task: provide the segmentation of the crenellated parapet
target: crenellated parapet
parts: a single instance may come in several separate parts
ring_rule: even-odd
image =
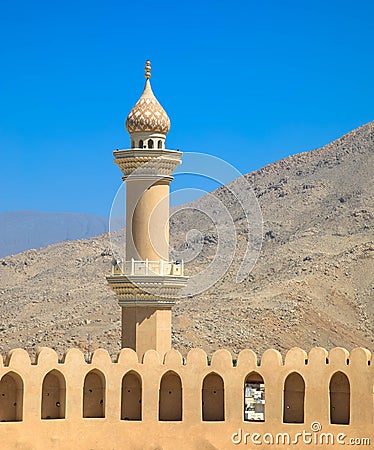
[[[49,348],[41,348],[33,362],[25,350],[20,349],[12,350],[0,364],[0,421],[5,448],[16,448],[24,442],[27,433],[35,433],[35,448],[105,448],[106,436],[117,436],[112,448],[146,448],[150,441],[161,448],[204,448],[202,444],[226,449],[244,446],[243,442],[236,444],[245,433],[261,435],[266,440],[275,440],[279,433],[288,433],[291,444],[278,444],[277,448],[327,448],[297,441],[297,446],[291,443],[297,433],[312,433],[313,439],[327,439],[323,433],[328,433],[328,439],[335,439],[332,448],[339,447],[337,434],[343,433],[348,437],[373,439],[373,390],[374,380],[373,355],[367,350],[358,347],[350,352],[342,348],[335,348],[328,352],[322,348],[314,348],[308,353],[299,348],[291,348],[284,357],[274,349],[266,350],[260,359],[252,350],[243,350],[235,360],[227,350],[217,350],[210,359],[202,349],[192,349],[184,359],[177,350],[171,350],[164,355],[149,349],[140,360],[136,352],[130,349],[122,349],[115,360],[103,349],[96,350],[88,363],[79,349],[69,349],[60,360],[55,351]],[[246,411],[252,404],[246,401],[254,394],[254,405],[264,411],[263,415]],[[86,436],[81,447],[73,447],[82,435]]]

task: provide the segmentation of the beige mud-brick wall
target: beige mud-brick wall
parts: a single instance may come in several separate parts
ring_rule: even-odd
[[[369,351],[359,348],[349,352],[338,347],[328,352],[321,348],[313,348],[308,354],[299,348],[292,348],[284,358],[275,350],[267,350],[259,360],[251,350],[242,350],[234,364],[231,354],[225,350],[215,351],[209,364],[206,353],[199,349],[190,350],[185,361],[177,351],[171,350],[163,358],[154,350],[147,351],[141,362],[133,350],[123,349],[114,363],[105,349],[96,350],[90,363],[86,362],[82,353],[76,349],[69,350],[60,363],[54,350],[44,348],[39,352],[36,363],[32,364],[26,351],[20,349],[10,352],[4,363],[0,362],[0,413],[1,447],[7,449],[132,449],[216,449],[254,448],[250,441],[244,445],[244,434],[248,440],[257,434],[269,440],[273,436],[288,434],[293,438],[298,433],[308,432],[317,440],[317,444],[305,444],[300,441],[296,445],[280,444],[267,446],[278,449],[312,449],[340,448],[335,439],[341,432],[349,438],[368,438],[374,443],[373,410],[374,359]],[[244,420],[244,385],[246,380],[263,380],[265,388],[265,420],[261,422],[248,422]],[[300,399],[299,392],[303,394],[304,423],[284,423],[285,404],[292,408]],[[59,390],[53,394],[65,407],[65,418],[41,419],[47,410],[55,416],[55,410],[43,394],[53,389]],[[333,445],[319,444],[322,433],[329,433],[335,440]],[[349,424],[333,423],[346,420],[348,399]],[[332,406],[344,412],[343,416],[335,415]],[[286,379],[293,381],[284,392]],[[304,383],[304,390],[299,378],[292,375],[297,373]],[[292,395],[286,394],[289,387]]]

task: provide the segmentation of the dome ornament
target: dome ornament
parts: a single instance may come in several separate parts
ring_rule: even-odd
[[[165,137],[170,128],[170,120],[165,111],[153,93],[150,80],[151,74],[151,62],[146,59],[145,70],[145,76],[146,80],[143,92],[139,99],[128,115],[126,121],[126,128],[130,135],[132,140],[132,146],[144,148],[144,141],[149,139],[158,138],[165,141]],[[159,144],[159,142],[156,144],[162,146],[158,148],[164,148],[164,144]],[[142,135],[133,136],[135,133],[142,133]]]
[[[146,61],[145,72],[145,77],[147,80],[150,79],[151,75],[151,65],[150,60],[148,60]]]

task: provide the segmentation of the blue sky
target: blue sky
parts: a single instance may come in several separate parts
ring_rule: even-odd
[[[112,161],[112,149],[128,147],[129,139],[123,124],[125,117],[141,93],[144,84],[143,69],[147,57],[152,61],[152,87],[171,118],[172,126],[167,142],[169,148],[179,148],[183,151],[209,153],[226,160],[244,174],[288,155],[317,148],[373,119],[374,89],[373,27],[374,5],[373,1],[230,1],[185,2],[72,1],[35,1],[0,2],[0,171],[1,176],[0,211],[27,209],[50,211],[77,211],[107,215],[121,180],[119,171]]]

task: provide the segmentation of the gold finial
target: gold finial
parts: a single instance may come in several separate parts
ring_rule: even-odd
[[[151,64],[149,60],[146,61],[145,72],[145,78],[148,79],[151,77]]]

